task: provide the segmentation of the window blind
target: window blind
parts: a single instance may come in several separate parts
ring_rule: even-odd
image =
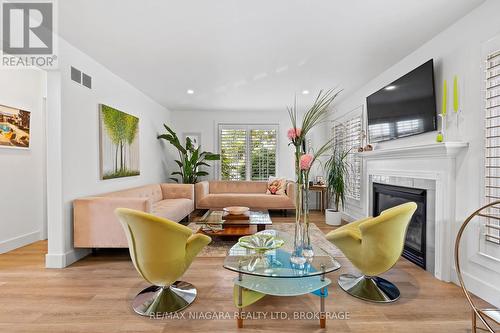
[[[271,176],[276,176],[277,142],[277,126],[273,125],[219,125],[219,144],[221,157],[220,172],[220,179],[225,180],[266,180]]]
[[[250,129],[250,141],[251,171],[250,170],[251,180],[266,180],[271,176],[276,176],[276,134],[276,130],[272,129],[271,130],[263,129]]]
[[[338,122],[334,125],[333,130],[334,144],[336,149],[345,150],[350,151],[347,157],[347,161],[350,167],[350,171],[347,176],[347,180],[346,197],[356,200],[360,200],[361,196],[361,174],[362,164],[361,157],[357,153],[358,148],[361,146],[362,134],[362,116],[357,116],[341,122]]]
[[[490,203],[495,201],[500,200],[500,50],[491,54],[487,57],[486,66],[485,123],[485,195],[486,203]],[[489,208],[483,216],[485,223],[484,227],[485,231],[485,240],[496,244],[500,244],[500,208],[496,205]]]
[[[221,180],[246,180],[247,141],[246,129],[236,129],[220,128],[220,137],[219,137],[221,160]]]

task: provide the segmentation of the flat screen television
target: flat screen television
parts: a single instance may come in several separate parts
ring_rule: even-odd
[[[419,134],[437,130],[437,118],[434,79],[433,61],[432,59],[371,95],[367,97],[368,138],[371,143],[380,142]]]

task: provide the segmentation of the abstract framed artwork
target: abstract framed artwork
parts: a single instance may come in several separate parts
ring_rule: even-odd
[[[31,112],[2,105],[0,105],[0,147],[9,148],[14,148],[29,149],[30,145],[30,130]]]
[[[103,104],[100,104],[99,110],[100,126],[100,171],[102,180],[117,178],[135,176],[140,175],[140,157],[139,134],[139,118]]]

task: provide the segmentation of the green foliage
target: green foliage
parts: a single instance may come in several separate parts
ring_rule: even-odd
[[[191,139],[187,136],[185,146],[182,145],[176,133],[171,128],[164,124],[167,133],[158,136],[157,138],[166,140],[178,150],[179,155],[179,159],[174,161],[179,166],[179,171],[175,171],[170,174],[173,176],[179,176],[179,178],[175,177],[171,177],[170,179],[176,182],[182,181],[180,182],[187,184],[193,184],[197,182],[198,177],[207,176],[208,172],[198,169],[202,166],[210,166],[206,161],[211,161],[220,160],[220,155],[205,151],[200,152],[201,147],[195,148],[192,143]]]
[[[141,173],[137,170],[123,170],[121,171],[106,173],[103,175],[103,179],[108,179],[119,178],[123,177],[136,176],[140,174]]]
[[[124,173],[128,172],[126,160],[126,147],[131,145],[135,140],[138,130],[139,119],[136,117],[120,111],[111,107],[105,105],[101,105],[102,118],[106,132],[115,146],[115,153],[114,174]],[[111,179],[116,177],[107,177]],[[116,176],[120,178],[124,176]]]
[[[347,178],[347,175],[349,171],[349,164],[347,160],[348,155],[351,150],[335,149],[332,155],[326,163],[326,176],[328,191],[332,196],[334,200],[335,210],[339,212],[339,206],[341,203],[343,208],[344,206],[345,194]]]
[[[310,130],[320,123],[321,123],[327,120],[329,113],[329,108],[331,104],[341,92],[342,90],[330,89],[325,92],[322,89],[318,94],[313,104],[306,112],[303,118],[302,123],[299,127],[297,123],[298,111],[296,98],[292,107],[288,107],[288,111],[291,122],[292,128],[297,128],[301,130],[300,136],[292,142],[296,146],[300,146],[305,139]]]

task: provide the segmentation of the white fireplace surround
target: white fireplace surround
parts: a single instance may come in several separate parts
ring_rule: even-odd
[[[364,174],[362,187],[366,200],[364,209],[369,214],[371,213],[372,193],[372,179],[380,179],[380,177],[395,177],[419,180],[433,181],[435,185],[435,214],[434,218],[435,228],[435,245],[434,274],[436,278],[447,282],[451,280],[453,253],[453,236],[451,230],[451,221],[455,221],[455,204],[456,200],[455,181],[456,156],[463,150],[468,147],[468,143],[462,142],[446,142],[404,147],[380,149],[358,154],[363,158],[363,166]]]

